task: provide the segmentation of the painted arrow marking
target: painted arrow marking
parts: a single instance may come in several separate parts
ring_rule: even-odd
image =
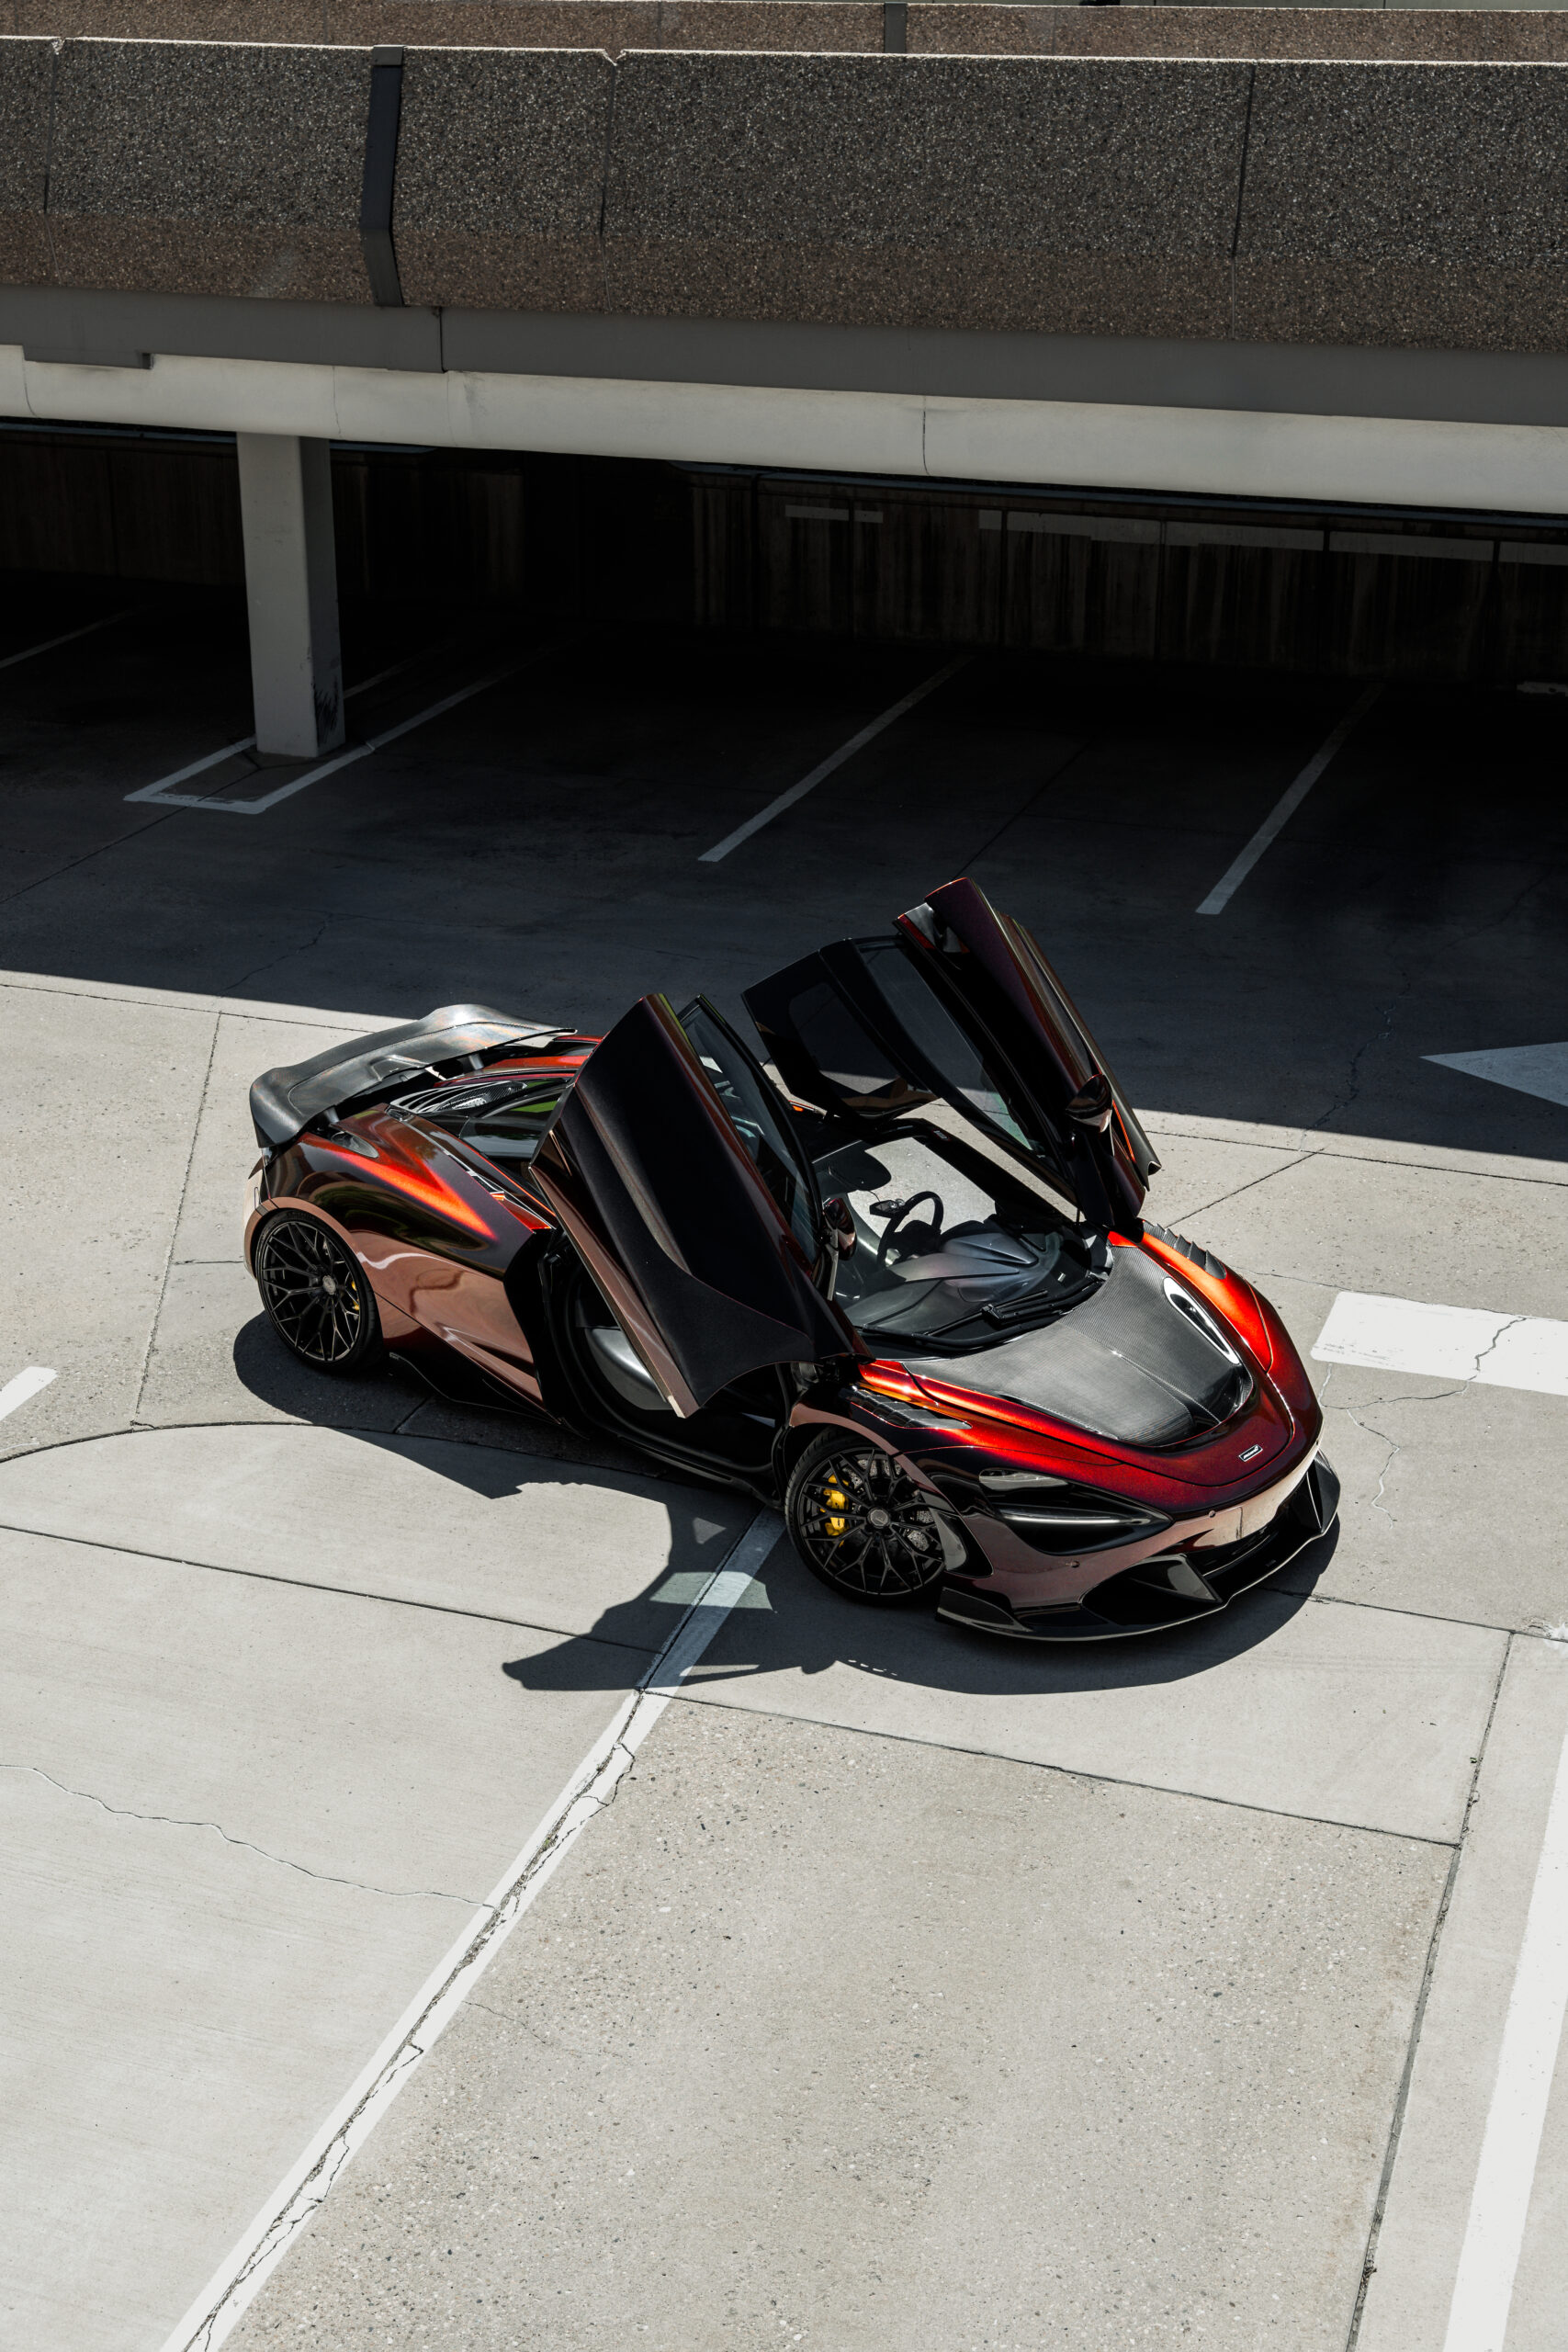
[[[1568,1107],[1568,1042],[1422,1057],[1426,1060]]]

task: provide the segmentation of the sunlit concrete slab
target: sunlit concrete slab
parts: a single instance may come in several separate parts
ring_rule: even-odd
[[[1514,1645],[1478,1778],[1476,1801],[1439,1940],[1365,2309],[1359,2352],[1454,2352],[1494,2344],[1506,2352],[1557,2352],[1568,2302],[1568,2075],[1559,2041],[1564,1898],[1562,1862],[1543,1859],[1543,1844],[1568,1736],[1568,1643],[1525,1639]],[[1522,1963],[1528,1930],[1548,1939],[1533,1971]],[[1536,2097],[1551,2085],[1540,2138]]]
[[[0,1451],[125,1424],[134,1412],[147,1342],[175,1231],[216,1016],[178,1006],[17,988],[3,991],[6,1182],[0,1195],[0,1373],[6,1377],[31,1363],[54,1369],[60,1377],[21,1413],[0,1424]]]
[[[232,1577],[51,1538],[0,1536],[0,1592],[7,1630],[0,1688],[7,1739],[0,1783],[0,1956],[7,2221],[0,2263],[6,2345],[81,2352],[153,2352],[511,1863],[604,1725],[617,1691],[532,1690],[509,1671],[552,1638],[468,1616]],[[640,1654],[621,1650],[615,1673],[635,1680]]]
[[[1323,1445],[1342,1481],[1339,1543],[1312,1584],[1316,1593],[1396,1611],[1443,1615],[1485,1624],[1541,1632],[1568,1621],[1568,1499],[1552,1470],[1568,1431],[1568,1400],[1545,1394],[1336,1363],[1313,1366],[1325,1415]],[[1277,1279],[1269,1291],[1304,1358],[1330,1314],[1334,1295],[1319,1284]],[[1309,1578],[1303,1564],[1292,1564],[1280,1580],[1284,1589],[1303,1589]]]
[[[1369,1105],[1363,1130],[1217,1116],[1196,1110],[1171,1107],[1171,1094],[1163,1089],[1154,1099],[1166,1107],[1140,1106],[1139,1117],[1162,1149],[1179,1141],[1206,1141],[1245,1148],[1276,1148],[1292,1159],[1312,1155],[1370,1162],[1396,1169],[1405,1167],[1568,1187],[1568,1131],[1560,1121],[1545,1117],[1531,1122],[1532,1137],[1545,1147],[1544,1155],[1533,1155],[1529,1148],[1483,1148],[1469,1140],[1434,1141],[1378,1131],[1380,1113]],[[1464,1130],[1467,1139],[1478,1132],[1473,1123]]]
[[[1454,1306],[1529,1316],[1568,1317],[1568,1188],[1439,1168],[1416,1167],[1397,1158],[1382,1161],[1325,1151],[1303,1158],[1218,1204],[1204,1216],[1200,1238],[1266,1291],[1279,1276],[1309,1279],[1335,1292],[1385,1293]]]
[[[1161,1167],[1150,1193],[1149,1215],[1164,1224],[1184,1230],[1184,1221],[1210,1217],[1218,1204],[1291,1166],[1303,1156],[1301,1148],[1292,1144],[1161,1132],[1156,1146]]]
[[[752,1514],[747,1500],[468,1443],[310,1426],[267,1425],[144,1430],[15,1459],[0,1467],[0,1523],[258,1577],[272,1576],[441,1609],[657,1648],[670,1628],[670,1607],[654,1597],[668,1575],[715,1566]]]
[[[1242,1598],[1216,1621],[1164,1637],[1088,1645],[1032,1645],[975,1635],[929,1617],[861,1608],[818,1587],[781,1544],[763,1578],[771,1610],[734,1616],[713,1642],[693,1693],[720,1703],[1203,1795],[1224,1801],[1436,1839],[1457,1838],[1462,1826],[1472,1754],[1483,1730],[1506,1644],[1495,1631],[1263,1592]],[[569,1659],[556,1652],[541,1670],[561,1674]]]
[[[338,1380],[299,1363],[277,1339],[262,1308],[256,1284],[238,1255],[211,1261],[175,1261],[169,1265],[140,1394],[138,1425],[155,1428],[206,1423],[307,1421],[314,1425],[391,1433],[418,1411],[426,1393],[410,1375],[390,1374]]]
[[[289,1021],[247,1016],[231,1009],[218,1020],[183,1195],[174,1250],[175,1262],[241,1259],[245,1213],[243,1184],[258,1151],[249,1113],[248,1091],[252,1080],[266,1069],[294,1063],[364,1032],[324,1012]]]
[[[779,1718],[683,1704],[670,1711],[611,1811],[593,1825],[358,2162],[230,2339],[235,2352],[449,2340],[479,2352],[547,2341],[570,2352],[637,2344],[663,2352],[777,2343],[878,2352],[895,2345],[1088,2347],[1202,2343],[1219,2352],[1344,2352],[1396,2091],[1449,1854],[1440,1848]]]

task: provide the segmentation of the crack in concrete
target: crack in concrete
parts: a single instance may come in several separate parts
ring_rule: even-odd
[[[1471,1372],[1456,1385],[1436,1391],[1404,1393],[1364,1400],[1362,1409],[1375,1409],[1386,1406],[1442,1401],[1465,1394],[1479,1378],[1481,1366],[1495,1351],[1507,1331],[1531,1318],[1517,1314],[1505,1319],[1487,1344],[1473,1355]],[[1360,1419],[1351,1406],[1334,1407],[1366,1433],[1373,1435],[1389,1447],[1379,1474],[1377,1488],[1370,1505],[1388,1520],[1391,1527],[1398,1523],[1382,1500],[1393,1462],[1404,1449],[1403,1443],[1371,1423]],[[1325,1378],[1323,1394],[1326,1394],[1328,1382]],[[1329,1365],[1330,1377],[1335,1366]]]
[[[1348,1069],[1347,1091],[1333,1101],[1305,1132],[1313,1132],[1324,1127],[1330,1119],[1351,1107],[1359,1098],[1361,1091],[1361,1063],[1373,1047],[1386,1045],[1392,1034],[1400,1004],[1413,991],[1414,974],[1404,970],[1401,975],[1403,985],[1383,1010],[1383,1024],[1381,1031],[1365,1040],[1352,1052]]]
[[[626,1736],[650,1690],[644,1685],[633,1713],[597,1766],[589,1768],[500,1904],[478,1906],[490,1913],[433,1994],[401,2045],[337,2126],[327,2143],[188,2341],[185,2352],[209,2352],[214,2333],[227,2308],[258,2273],[269,2269],[290,2241],[318,2212],[357,2145],[356,2127],[368,2110],[385,2104],[401,2080],[420,2064],[440,2031],[443,2009],[458,1983],[527,1905],[533,1886],[594,1817],[611,1804],[636,1761]],[[609,1778],[607,1794],[599,1794]]]
[[[1403,1449],[1401,1443],[1370,1423],[1360,1420],[1352,1408],[1347,1406],[1337,1408],[1360,1430],[1376,1437],[1389,1448],[1379,1471],[1377,1488],[1371,1499],[1371,1508],[1382,1513],[1393,1528],[1397,1522],[1382,1501],[1388,1473],[1393,1461]]]
[[[1526,900],[1552,878],[1557,867],[1549,865],[1540,873],[1517,894],[1498,914],[1467,933],[1462,933],[1444,943],[1443,952],[1446,956],[1459,947],[1470,944],[1504,925]]]
[[[70,1798],[91,1804],[111,1815],[153,1825],[214,1832],[228,1845],[250,1852],[269,1862],[321,1883],[340,1885],[380,1896],[458,1902],[472,1909],[489,1910],[493,1907],[479,1898],[436,1889],[389,1889],[343,1876],[321,1871],[231,1834],[214,1821],[145,1813],[111,1804],[92,1792],[70,1786],[38,1766],[0,1758],[0,1770],[12,1770],[34,1775]]]
[[[1329,1120],[1352,1106],[1361,1092],[1361,1064],[1370,1051],[1389,1042],[1401,1003],[1413,992],[1416,970],[1400,970],[1401,986],[1383,1010],[1383,1028],[1355,1049],[1348,1064],[1347,1092],[1332,1102],[1306,1133],[1324,1128]],[[1536,875],[1499,912],[1485,922],[1445,940],[1439,952],[1444,959],[1451,958],[1456,951],[1506,924],[1524,902],[1551,878],[1553,867]],[[1425,973],[1438,960],[1436,953],[1420,960],[1417,969]]]
[[[329,911],[310,938],[288,947],[230,982],[222,993],[231,993],[247,984],[260,975],[309,952],[319,944],[336,918]]]

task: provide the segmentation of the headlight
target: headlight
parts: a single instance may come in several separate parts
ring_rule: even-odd
[[[1171,1523],[1165,1515],[1077,1482],[1033,1471],[980,1471],[979,1487],[998,1516],[1041,1550],[1064,1553],[1100,1549],[1158,1531]]]

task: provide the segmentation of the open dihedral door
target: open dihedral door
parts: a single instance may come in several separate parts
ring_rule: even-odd
[[[746,991],[746,1003],[784,1079],[798,1092],[852,1120],[871,1122],[942,1098],[1034,1168],[1098,1227],[1135,1227],[1157,1158],[1038,944],[1023,926],[995,910],[976,884],[958,879],[899,918],[895,936],[836,943]]]
[[[657,1385],[678,1415],[692,1415],[732,1380],[774,1363],[808,1362],[857,1351],[852,1330],[818,1287],[799,1233],[816,1238],[819,1217],[809,1168],[779,1125],[779,1141],[791,1157],[791,1180],[803,1187],[793,1218],[775,1195],[731,1114],[668,1000],[642,999],[592,1054],[534,1160],[530,1170]],[[746,1077],[767,1083],[751,1064]],[[726,1032],[725,1047],[742,1053]]]

